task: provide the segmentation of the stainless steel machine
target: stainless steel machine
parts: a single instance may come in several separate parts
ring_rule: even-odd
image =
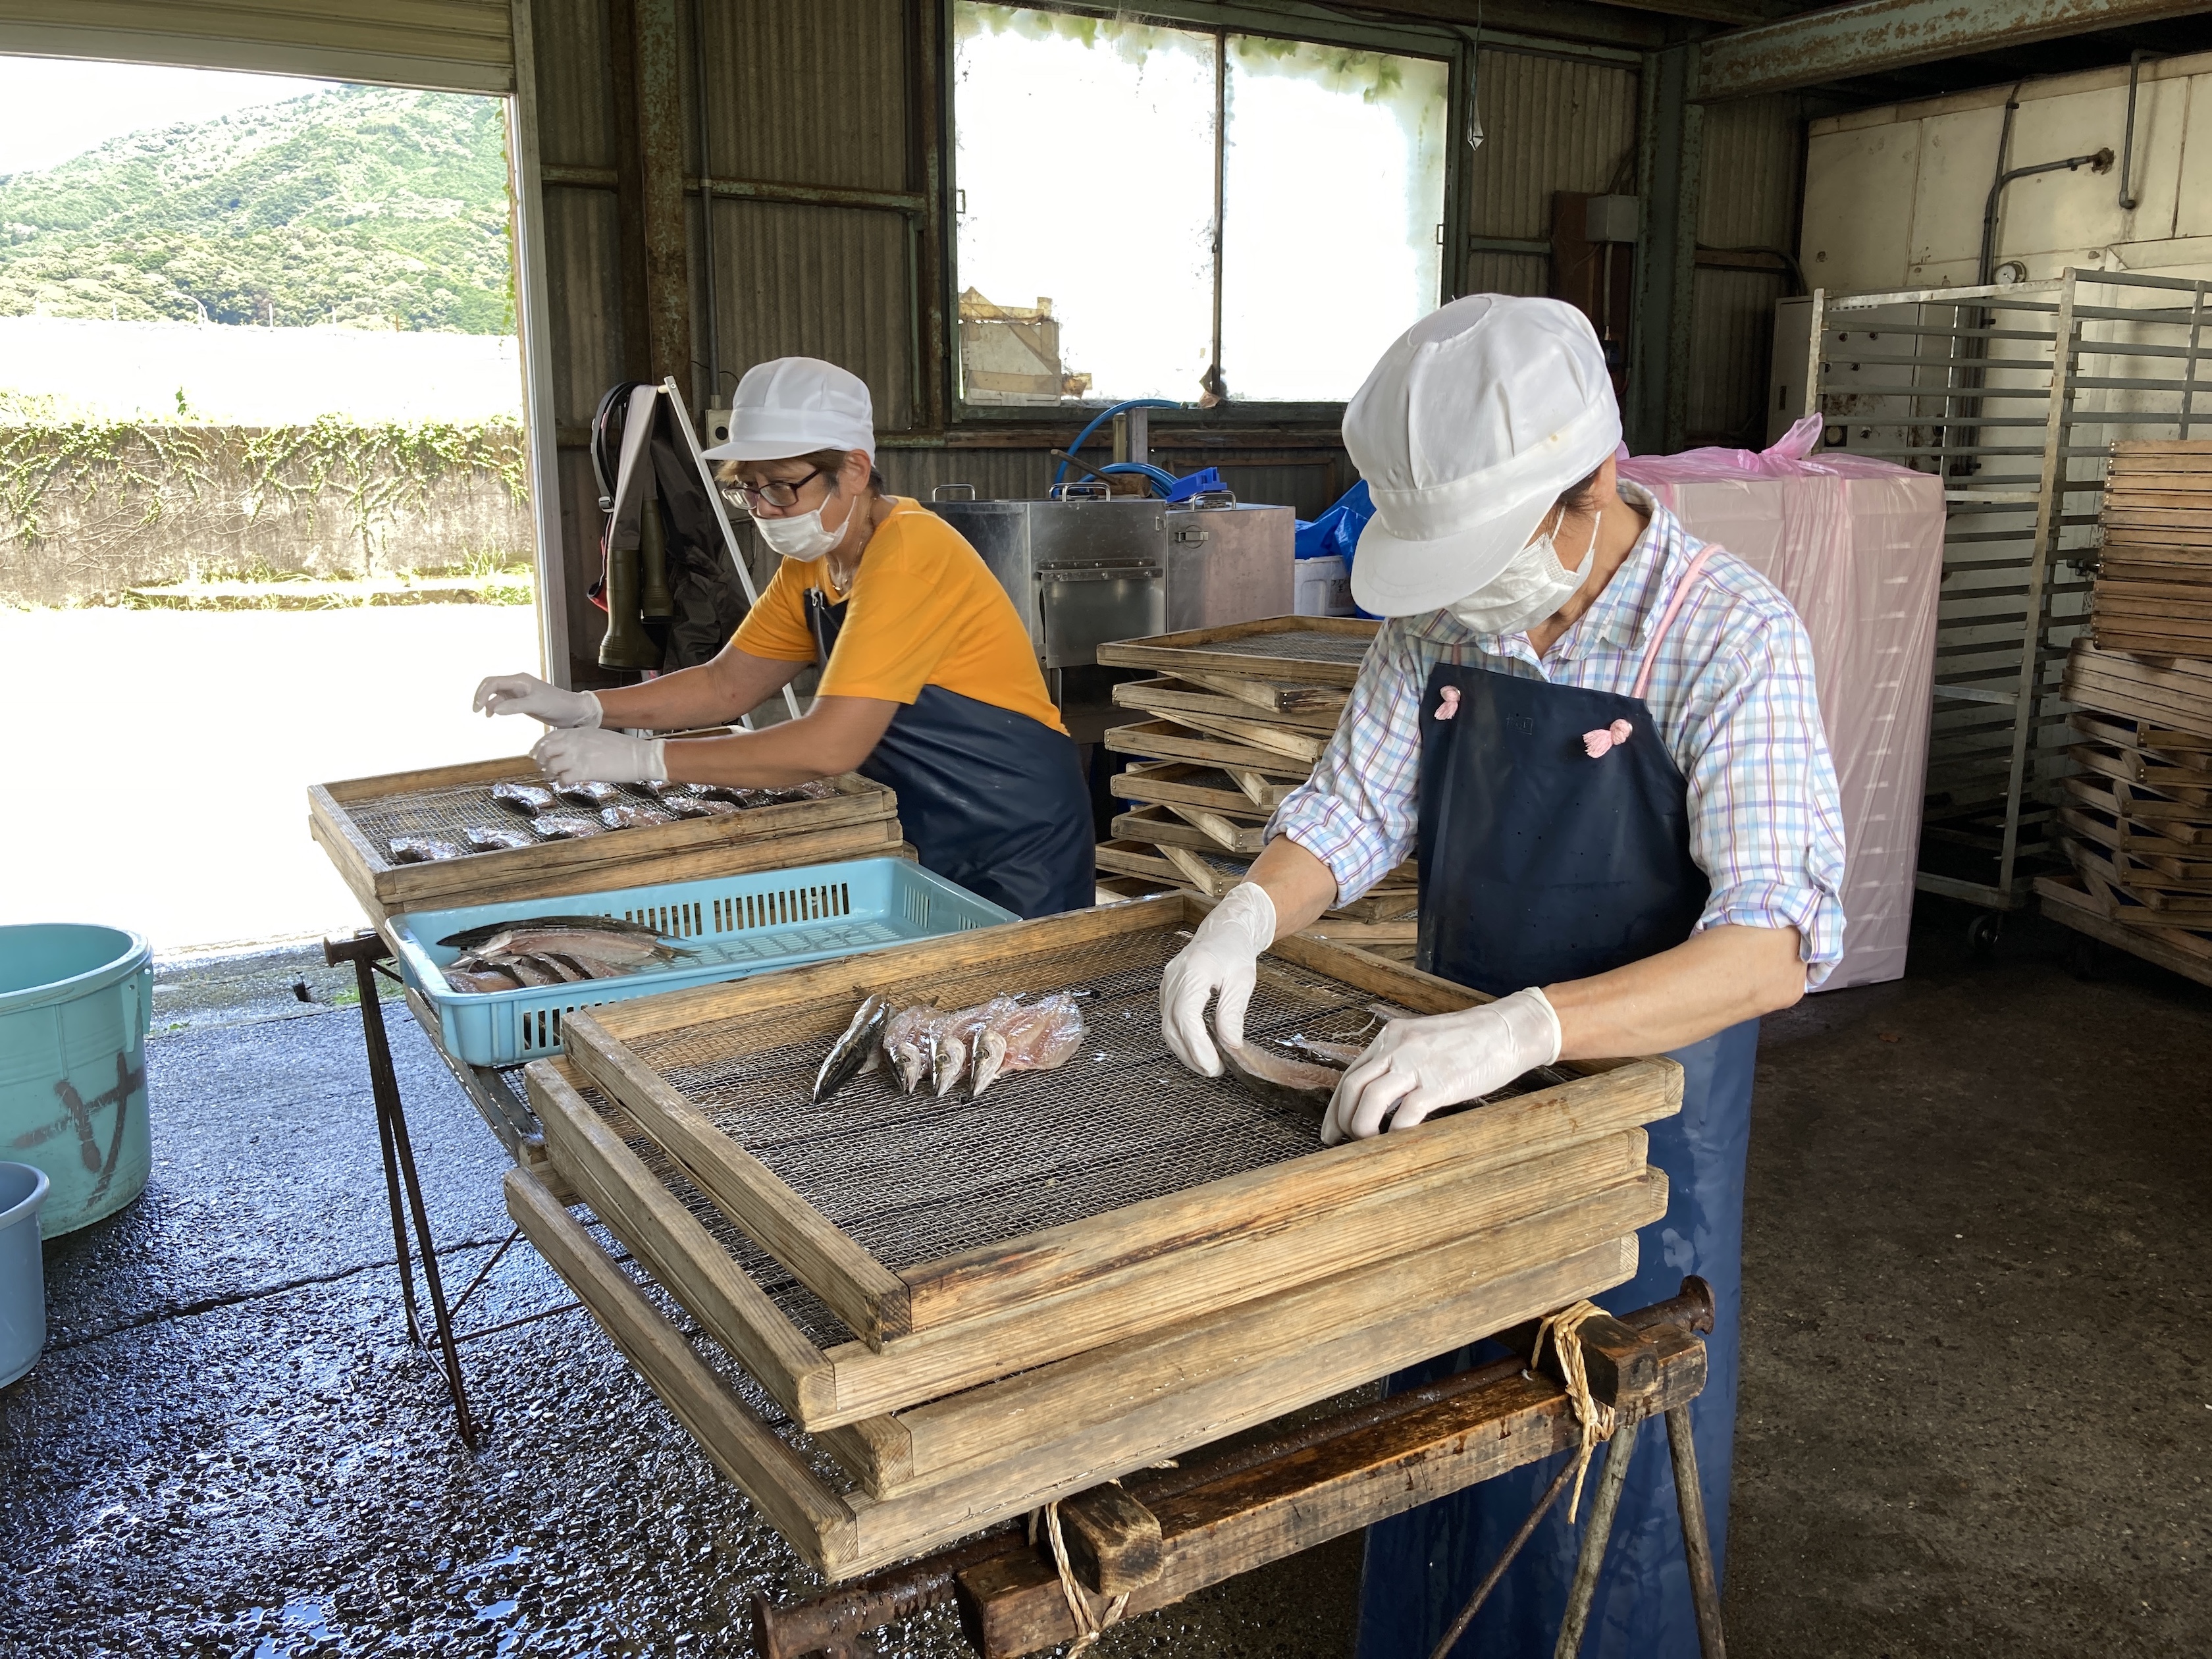
[[[1224,495],[1172,506],[1156,500],[1106,496],[1103,490],[1070,485],[1050,500],[976,500],[968,486],[944,486],[929,504],[973,544],[1012,598],[1056,700],[1064,708],[1109,700],[1109,688],[1088,684],[1101,641],[1287,614],[1294,609],[1293,511],[1288,507],[1241,504]]]

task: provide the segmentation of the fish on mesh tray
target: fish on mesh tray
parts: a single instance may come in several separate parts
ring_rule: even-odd
[[[469,850],[441,838],[422,836],[392,837],[388,844],[391,857],[395,863],[403,864],[439,861],[465,857]]]
[[[927,1077],[936,1095],[943,1097],[965,1075],[969,1080],[971,1098],[981,1095],[1006,1071],[1056,1068],[1079,1049],[1087,1029],[1072,994],[1060,992],[1026,1003],[1018,995],[1004,994],[966,1009],[947,1011],[928,1004],[893,1012],[883,1023],[880,1045],[902,1091],[911,1094]]]
[[[734,815],[744,810],[733,802],[696,795],[670,795],[660,798],[660,808],[676,818],[708,818]]]
[[[541,840],[579,839],[607,833],[606,826],[595,818],[566,814],[548,814],[531,819],[531,828]]]
[[[597,781],[586,781],[576,783],[553,786],[553,793],[562,799],[574,805],[597,810],[622,803],[625,799],[623,791],[617,785]]]
[[[522,848],[536,845],[538,838],[528,830],[512,825],[471,824],[465,829],[464,836],[471,850],[478,853]]]
[[[653,799],[665,802],[674,799],[688,798],[697,794],[704,786],[664,780],[641,781],[629,787]]]
[[[534,784],[508,781],[495,785],[489,792],[491,799],[499,805],[525,817],[534,817],[550,812],[557,803],[550,789]]]
[[[601,808],[599,820],[607,829],[615,830],[666,823],[676,821],[673,813],[659,806],[634,802],[619,802]]]

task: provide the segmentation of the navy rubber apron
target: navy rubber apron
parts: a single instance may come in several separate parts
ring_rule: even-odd
[[[1626,696],[1440,663],[1424,691],[1419,790],[1419,967],[1492,994],[1601,974],[1683,943],[1700,915],[1710,885],[1691,855],[1686,783],[1643,699],[1661,642],[1706,557],[1700,552],[1652,632],[1633,692]],[[1706,1387],[1691,1411],[1717,1571],[1723,1561],[1737,1376],[1742,1190],[1757,1022],[1753,1019],[1672,1054],[1685,1070],[1682,1112],[1650,1126],[1650,1158],[1669,1179],[1668,1213],[1640,1233],[1638,1276],[1595,1300],[1620,1314],[1674,1296],[1686,1274],[1704,1276],[1717,1301]],[[1367,1534],[1358,1648],[1362,1659],[1425,1659],[1557,1473],[1564,1453],[1370,1527]],[[1583,1659],[1696,1659],[1699,1652],[1665,1434],[1656,1427],[1638,1437],[1582,1650]],[[1560,1504],[1547,1517],[1457,1644],[1456,1655],[1515,1659],[1553,1654],[1580,1546]],[[1501,1350],[1478,1344],[1391,1379],[1401,1389],[1498,1357]]]
[[[1026,919],[1091,906],[1096,900],[1091,798],[1075,745],[1067,735],[1031,717],[930,684],[909,705],[902,705],[859,773],[896,791],[901,823],[923,866]],[[807,619],[820,664],[826,666],[845,622],[849,600],[830,604],[818,588],[805,593]]]

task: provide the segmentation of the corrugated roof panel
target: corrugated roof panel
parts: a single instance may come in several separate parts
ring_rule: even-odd
[[[538,112],[538,147],[542,162],[551,165],[612,167],[617,160],[609,58],[609,21],[605,0],[532,0],[534,39],[533,67]]]
[[[556,421],[562,425],[588,422],[603,392],[623,374],[622,276],[614,192],[605,191],[552,188],[544,191],[544,223],[547,266],[548,319]]]
[[[1554,191],[1604,192],[1620,177],[1632,191],[1639,78],[1632,68],[1499,52],[1480,52],[1476,94],[1486,143],[1465,161],[1470,182],[1468,230],[1474,235],[1548,240]],[[1540,285],[1513,291],[1542,293]]]
[[[878,429],[897,431],[913,425],[914,314],[909,299],[908,219],[890,212],[719,200],[714,210],[722,361],[726,369],[737,374],[751,363],[781,356],[808,355],[839,363],[868,382]],[[695,257],[694,328],[703,317],[704,288]],[[698,204],[690,204],[696,247]]]
[[[1786,291],[1786,279],[1778,274],[1704,269],[1695,272],[1687,435],[1692,444],[1721,442],[1740,447],[1763,447],[1768,362],[1771,351],[1774,301]]]
[[[1804,126],[1800,98],[1791,94],[1708,105],[1703,125],[1704,167],[1699,217],[1699,240],[1709,246],[1793,249],[1803,174]]]
[[[752,0],[744,6],[711,7],[705,19],[712,166],[718,176],[759,181],[903,191],[910,183],[908,153],[909,35],[902,0]],[[684,93],[688,112],[695,87],[688,76]],[[686,135],[696,132],[696,116],[687,113]]]

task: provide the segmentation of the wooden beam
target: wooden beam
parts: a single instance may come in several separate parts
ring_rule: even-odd
[[[1063,1501],[1059,1508],[1064,1541],[1071,1567],[1079,1580],[1096,1594],[1111,1596],[1133,1592],[1158,1578],[1162,1568],[1162,1533],[1158,1517],[1117,1484],[1107,1484]]]
[[[2203,10],[2203,0],[1868,0],[1719,35],[1695,47],[1700,60],[1695,96],[1706,100],[1754,96],[1872,75],[1966,55],[2194,14]]]

